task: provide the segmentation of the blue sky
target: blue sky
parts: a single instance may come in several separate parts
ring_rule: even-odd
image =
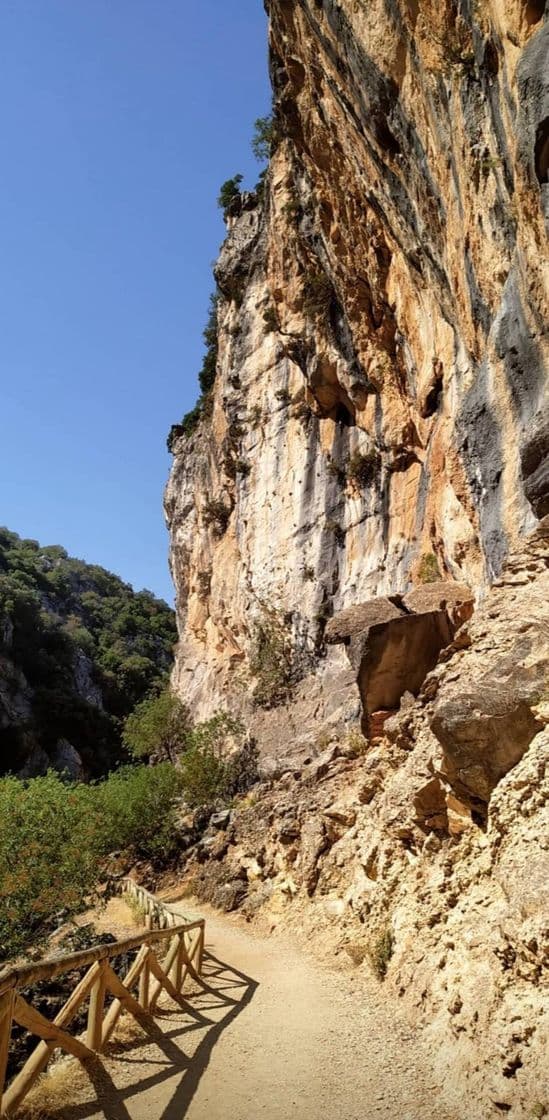
[[[0,0],[0,135],[2,139],[0,227],[0,524],[47,544],[58,543],[85,560],[102,564],[133,584],[172,599],[161,495],[171,462],[164,443],[169,426],[194,404],[213,262],[225,230],[215,200],[222,180],[240,171],[252,185],[260,169],[249,150],[254,118],[269,111],[265,14],[259,0],[7,0]]]

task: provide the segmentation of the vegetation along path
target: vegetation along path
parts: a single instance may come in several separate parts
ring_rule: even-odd
[[[192,997],[192,1006],[201,1016],[192,1018],[166,1000],[157,1022],[158,1034],[152,1039],[126,1018],[109,1052],[85,1074],[71,1058],[60,1063],[42,1087],[42,1101],[51,1081],[52,1115],[70,1120],[182,1120],[289,1120],[320,1120],[325,1116],[337,1116],[341,1120],[453,1120],[440,1106],[428,1058],[408,1026],[390,1016],[384,1004],[382,987],[353,971],[330,971],[286,941],[258,936],[233,920],[207,911],[204,987]],[[183,903],[178,909],[189,912]]]

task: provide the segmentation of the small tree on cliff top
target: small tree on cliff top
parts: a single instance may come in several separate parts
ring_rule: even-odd
[[[233,177],[228,179],[221,185],[217,201],[218,206],[226,213],[232,201],[240,192],[240,184],[243,178],[242,174],[238,174]]]

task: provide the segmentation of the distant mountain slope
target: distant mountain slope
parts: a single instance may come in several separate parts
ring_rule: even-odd
[[[123,757],[120,739],[120,722],[143,696],[161,682],[170,669],[176,634],[174,611],[148,591],[137,592],[108,570],[70,557],[60,545],[43,547],[4,528],[0,530],[0,772],[38,773],[53,765],[76,775],[98,776]]]

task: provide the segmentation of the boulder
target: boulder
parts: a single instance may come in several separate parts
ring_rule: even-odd
[[[218,811],[212,814],[210,818],[209,824],[212,828],[225,830],[229,826],[231,815],[230,810],[224,810]]]
[[[458,627],[471,616],[473,608],[473,594],[467,586],[447,581],[440,581],[417,589],[403,597],[398,595],[374,599],[342,611],[326,624],[325,638],[328,643],[344,643],[356,674],[363,707],[363,727],[368,734],[381,733],[385,722],[398,709],[401,698],[407,692],[416,696],[428,674],[436,664],[441,650],[450,644]]]
[[[498,783],[521,759],[544,722],[541,700],[547,693],[547,670],[549,647],[549,571],[546,565],[549,540],[549,518],[545,518],[517,555],[511,557],[508,567],[469,626],[470,647],[459,652],[459,675],[452,659],[441,674],[430,720],[431,728],[442,747],[443,755],[442,771],[459,800],[482,811]]]

